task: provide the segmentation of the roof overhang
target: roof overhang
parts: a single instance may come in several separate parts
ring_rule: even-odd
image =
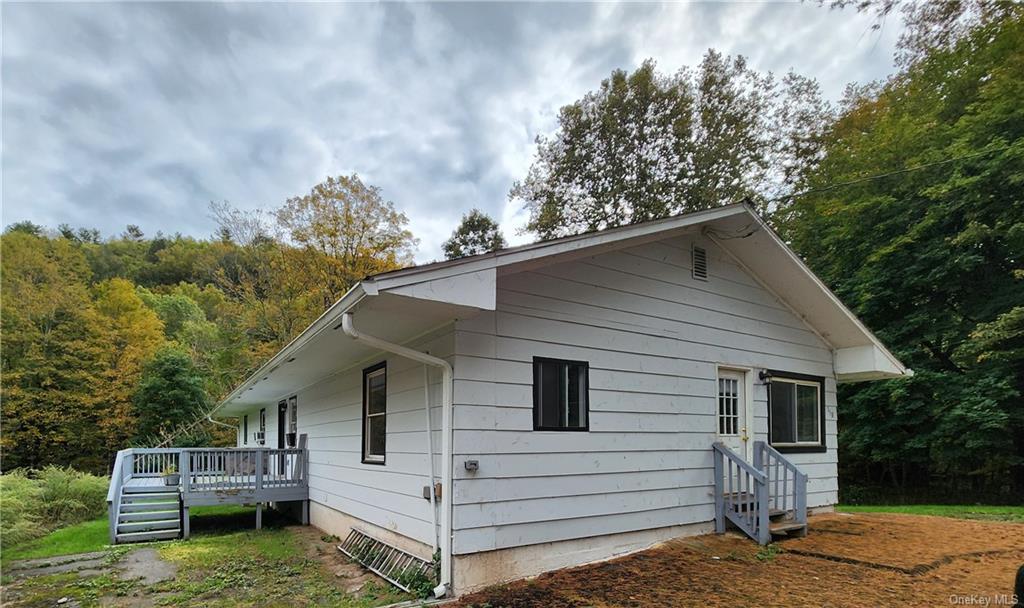
[[[906,368],[856,316],[839,299],[753,210],[746,208],[747,213],[704,227],[704,234],[747,271],[799,318],[834,352],[834,372],[838,382],[884,379],[912,375],[912,371]]]

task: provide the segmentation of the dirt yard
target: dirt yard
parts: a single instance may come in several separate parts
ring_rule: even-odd
[[[1024,563],[1024,524],[983,522],[938,517],[883,514],[832,514],[812,517],[809,536],[762,548],[739,534],[711,535],[681,539],[612,561],[557,572],[468,595],[456,605],[465,608],[595,608],[693,606],[834,606],[839,607],[982,605],[986,597],[992,606],[1011,605],[1016,570]]]

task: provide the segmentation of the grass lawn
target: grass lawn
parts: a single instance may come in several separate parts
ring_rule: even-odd
[[[1024,506],[993,506],[971,505],[838,505],[836,511],[855,513],[890,513],[940,516],[964,519],[995,521],[1006,521],[1024,523]]]
[[[2,559],[5,564],[10,560],[48,557],[105,550],[109,542],[108,531],[108,519],[104,518],[84,522],[54,531],[45,536],[11,547],[3,546]],[[199,524],[201,528],[216,526],[220,520],[242,516],[254,512],[254,508],[229,505],[225,506],[195,507],[191,510],[193,517],[193,524]]]
[[[61,551],[109,550],[108,562],[115,562],[141,547],[155,548],[160,558],[177,566],[177,574],[173,580],[147,586],[136,580],[119,580],[113,572],[82,578],[73,573],[45,575],[6,582],[2,604],[17,607],[53,605],[61,597],[72,597],[84,608],[115,603],[121,606],[331,606],[339,608],[371,608],[413,598],[382,582],[370,581],[357,591],[347,592],[348,579],[335,577],[333,570],[342,562],[349,563],[334,549],[337,539],[326,537],[307,527],[284,527],[285,519],[272,511],[264,513],[264,530],[254,530],[255,509],[231,506],[193,508],[192,539],[107,547],[106,519],[98,520],[70,527],[5,552],[4,558],[59,555]]]

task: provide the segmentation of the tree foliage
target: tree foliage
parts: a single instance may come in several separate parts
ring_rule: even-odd
[[[660,218],[747,199],[766,205],[768,198],[784,190],[796,179],[798,171],[814,163],[821,145],[820,135],[831,117],[831,106],[822,100],[817,83],[792,72],[779,81],[771,74],[762,74],[751,68],[743,57],[727,57],[709,50],[696,70],[685,67],[670,75],[660,74],[650,59],[631,74],[617,69],[598,89],[560,110],[558,131],[552,138],[538,138],[535,159],[525,179],[514,184],[509,197],[525,204],[531,213],[527,229],[546,239]]]
[[[972,498],[1024,491],[1024,367],[1021,305],[1024,301],[1024,112],[1019,100],[1024,96],[1024,9],[1005,4],[998,20],[990,13],[971,15],[922,4],[907,9],[909,28],[901,47],[904,69],[882,84],[850,88],[840,116],[828,132],[823,158],[815,170],[806,173],[803,186],[811,192],[784,206],[775,218],[785,235],[829,285],[917,372],[913,380],[844,387],[840,398],[841,458],[847,477],[868,484],[886,483],[909,492],[908,484],[957,491]],[[905,168],[914,170],[838,188],[832,186]]]
[[[496,251],[506,246],[506,242],[497,222],[478,209],[474,209],[464,215],[459,225],[448,240],[441,245],[447,260]]]
[[[404,225],[408,222],[376,189],[351,176],[329,179],[307,196],[289,200],[277,213],[238,210],[223,202],[210,207],[219,230],[210,240],[156,233],[148,237],[139,226],[128,226],[120,235],[105,239],[95,230],[64,225],[53,231],[24,221],[10,226],[2,236],[1,332],[3,433],[0,445],[5,468],[63,465],[105,473],[116,449],[165,441],[233,442],[234,436],[204,422],[206,409],[258,365],[302,330],[354,282],[370,274],[408,263],[415,241]]]

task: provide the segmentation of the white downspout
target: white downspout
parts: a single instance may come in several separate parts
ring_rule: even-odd
[[[342,318],[342,329],[344,333],[355,340],[384,351],[442,369],[442,394],[441,398],[442,416],[442,502],[441,563],[440,584],[434,590],[435,597],[442,597],[450,592],[452,573],[451,523],[452,503],[452,414],[453,392],[453,369],[447,361],[358,331],[354,326],[352,312],[345,312]]]
[[[423,369],[424,391],[424,402],[427,442],[427,459],[429,475],[429,496],[431,507],[432,537],[431,538],[431,552],[432,556],[437,552],[438,548],[437,518],[436,503],[435,480],[433,461],[433,449],[432,428],[430,407],[429,370],[428,366],[424,364]]]

